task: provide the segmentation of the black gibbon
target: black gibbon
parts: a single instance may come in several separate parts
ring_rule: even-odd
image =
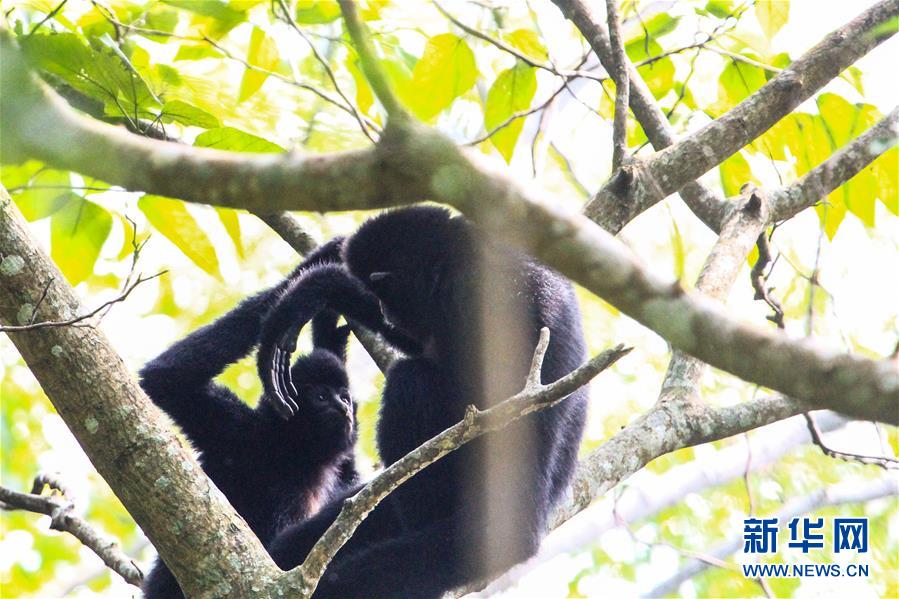
[[[306,259],[284,282],[247,300],[215,322],[188,335],[145,366],[140,373],[142,387],[151,400],[173,419],[200,454],[200,465],[264,544],[270,541],[278,530],[306,518],[334,495],[358,482],[352,448],[356,438],[355,406],[349,392],[344,360],[349,327],[337,327],[338,314],[327,311],[318,312],[313,321],[313,352],[298,359],[290,369],[295,401],[301,406],[296,416],[285,421],[265,395],[253,410],[226,388],[212,381],[228,366],[247,355],[258,342],[264,317],[289,285],[302,291],[304,274],[326,262],[339,260],[340,238],[326,244]],[[184,597],[171,571],[158,559],[143,583],[147,599]]]
[[[316,284],[292,285],[264,322],[258,365],[267,394],[286,415],[303,413],[290,372],[282,368],[295,346],[296,333],[318,308],[308,310],[310,290],[330,308],[359,323],[381,332],[409,356],[394,363],[387,372],[376,433],[380,458],[387,465],[463,418],[467,404],[486,408],[522,389],[541,327],[549,327],[551,335],[542,370],[542,382],[554,382],[584,362],[586,351],[578,305],[571,284],[558,274],[519,253],[487,242],[469,222],[438,207],[419,206],[385,212],[362,225],[343,245],[342,264],[320,265],[306,276]],[[494,575],[533,555],[546,529],[548,517],[565,492],[572,475],[585,420],[587,389],[581,389],[555,407],[527,416],[503,430],[479,438],[414,476],[377,506],[327,568],[314,596],[318,598],[438,597],[445,591]],[[278,533],[268,549],[283,570],[297,566],[336,517],[342,505],[359,488],[350,488],[323,507],[317,514]]]

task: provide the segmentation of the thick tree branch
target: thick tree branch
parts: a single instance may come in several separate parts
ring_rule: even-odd
[[[144,139],[77,115],[31,76],[7,35],[0,35],[5,56],[0,67],[4,100],[0,108],[5,143],[60,168],[76,170],[125,187],[205,203],[261,210],[293,209],[318,210],[370,209],[432,199],[457,207],[496,239],[518,245],[670,341],[672,345],[711,365],[790,396],[865,419],[899,423],[899,370],[893,362],[868,360],[740,323],[714,302],[683,290],[680,286],[647,270],[625,246],[583,216],[565,213],[536,190],[525,191],[511,180],[480,163],[477,156],[465,153],[444,136],[404,118],[390,123],[378,145],[368,150],[302,158],[290,155],[244,156]],[[53,136],[42,131],[52,124]]]
[[[723,302],[741,271],[746,258],[768,221],[768,208],[761,192],[750,187],[746,187],[740,203],[723,224],[719,237],[707,259],[696,284],[696,291],[713,300]],[[670,401],[692,402],[699,400],[699,386],[706,367],[703,362],[679,350],[674,350],[660,391],[659,402]]]
[[[814,168],[797,181],[773,194],[771,200],[771,221],[787,220],[805,208],[815,203],[847,181],[888,150],[896,146],[899,139],[899,107],[896,107],[875,125],[831,156],[828,160]]]
[[[727,113],[688,137],[660,151],[642,164],[637,176],[625,186],[618,184],[614,178],[601,189],[584,210],[587,215],[611,232],[616,232],[637,215],[717,165],[763,133],[850,65],[896,32],[892,27],[877,27],[899,16],[899,0],[883,0],[844,26],[831,33],[804,55]]]
[[[801,413],[807,409],[803,404],[780,396],[774,396],[723,408],[710,408],[694,403],[680,402],[676,404],[669,402],[660,403],[628,425],[597,449],[580,461],[572,486],[572,499],[558,509],[550,522],[553,529],[587,507],[597,498],[656,458],[676,450],[733,436]]]
[[[145,396],[101,332],[91,327],[59,326],[8,334],[48,397],[102,476],[112,482],[118,497],[160,552],[187,592],[198,597],[220,594],[222,587],[249,592],[249,585],[274,579],[281,574],[252,532],[204,474],[189,448],[174,434],[166,418]],[[0,188],[0,322],[30,322],[39,296],[45,298],[37,309],[42,321],[64,321],[81,312],[77,299],[62,274],[31,238],[24,222],[4,189]]]
[[[782,510],[773,515],[782,525],[794,518],[826,507],[853,504],[859,504],[885,497],[894,497],[899,495],[899,481],[894,477],[885,476],[879,479],[864,482],[854,481],[841,483],[818,490],[803,497],[791,500]],[[691,560],[673,576],[658,585],[647,593],[647,597],[664,597],[674,593],[681,584],[706,570],[710,565],[700,560]],[[741,549],[743,542],[742,532],[710,551],[711,555],[723,561]]]
[[[613,124],[613,156],[612,163],[613,169],[618,169],[627,154],[627,147],[626,130],[629,101],[629,85],[628,60],[624,48],[617,8],[617,0],[606,0],[607,18],[614,65],[614,69],[609,71],[615,82],[616,89],[615,110]]]
[[[0,509],[9,510],[18,509],[51,516],[50,529],[70,533],[100,558],[108,568],[120,575],[129,584],[140,587],[144,575],[130,558],[122,552],[117,542],[107,538],[99,532],[88,522],[72,512],[73,503],[63,496],[45,496],[40,494],[40,490],[30,493],[22,493],[0,486]]]
[[[317,543],[303,564],[290,572],[299,588],[309,585],[308,592],[312,592],[330,560],[351,536],[358,526],[377,504],[401,484],[418,472],[471,440],[489,432],[501,429],[523,416],[555,405],[586,384],[629,352],[630,348],[619,346],[601,353],[582,366],[556,381],[547,385],[539,384],[543,355],[548,344],[549,329],[543,329],[524,389],[519,393],[486,410],[480,410],[473,406],[468,407],[464,419],[421,445],[384,470],[354,496],[346,501],[338,517]]]

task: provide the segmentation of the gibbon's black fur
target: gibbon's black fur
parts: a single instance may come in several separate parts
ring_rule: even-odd
[[[265,395],[253,410],[228,389],[212,382],[226,367],[247,355],[258,342],[264,317],[291,282],[302,291],[304,274],[326,262],[339,260],[340,238],[315,251],[281,284],[246,300],[221,319],[190,334],[145,366],[140,373],[142,386],[147,395],[175,421],[199,452],[200,465],[264,544],[270,541],[278,530],[308,517],[319,505],[358,481],[352,450],[356,436],[355,407],[349,393],[344,361],[349,327],[337,327],[338,315],[327,310],[316,314],[313,323],[313,352],[298,359],[291,369],[299,406],[298,414],[289,420],[283,419]],[[145,597],[152,599],[184,597],[171,571],[158,559],[144,582]]]
[[[386,466],[463,418],[467,404],[485,408],[521,390],[542,326],[552,331],[542,370],[542,382],[553,382],[582,364],[587,355],[578,305],[570,283],[553,271],[512,250],[489,244],[468,222],[440,208],[421,206],[386,212],[362,225],[343,245],[343,266],[325,265],[311,273],[316,295],[350,320],[386,334],[395,343],[400,340],[408,357],[396,361],[387,372],[376,432],[380,457]],[[582,389],[554,407],[523,418],[506,429],[479,438],[415,475],[376,507],[331,562],[315,593],[316,598],[440,597],[445,591],[501,572],[535,554],[546,528],[548,517],[565,492],[572,475],[585,420],[587,391]],[[290,377],[276,367],[292,351],[297,330],[309,319],[304,291],[291,288],[271,312],[263,328],[259,365],[266,392],[292,412]],[[285,528],[268,548],[280,568],[289,569],[302,563],[312,546],[340,512],[343,501],[358,489],[349,489],[308,520]],[[513,313],[512,327],[522,343],[497,352],[480,326],[493,312]],[[499,479],[482,476],[489,451]],[[482,366],[489,352],[493,368],[504,376]],[[516,447],[515,440],[525,439],[526,447]],[[488,494],[494,507],[486,507]]]

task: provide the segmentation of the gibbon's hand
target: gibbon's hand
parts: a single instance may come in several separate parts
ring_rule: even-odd
[[[299,333],[308,320],[305,314],[297,314],[290,288],[285,295],[266,317],[262,327],[259,352],[257,359],[258,367],[265,393],[271,401],[272,405],[281,417],[287,420],[296,414],[299,408],[299,395],[291,379],[290,373],[291,363],[291,355],[296,349]]]

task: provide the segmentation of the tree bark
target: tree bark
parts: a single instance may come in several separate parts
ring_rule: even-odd
[[[189,448],[175,434],[167,419],[144,394],[102,332],[92,326],[56,326],[8,334],[43,389],[96,468],[159,551],[189,596],[208,597],[250,593],[251,586],[281,574],[259,542],[221,493],[204,474]],[[30,237],[27,227],[4,188],[0,190],[0,322],[27,325],[36,310],[41,321],[65,320],[79,313],[79,303],[63,275]]]

